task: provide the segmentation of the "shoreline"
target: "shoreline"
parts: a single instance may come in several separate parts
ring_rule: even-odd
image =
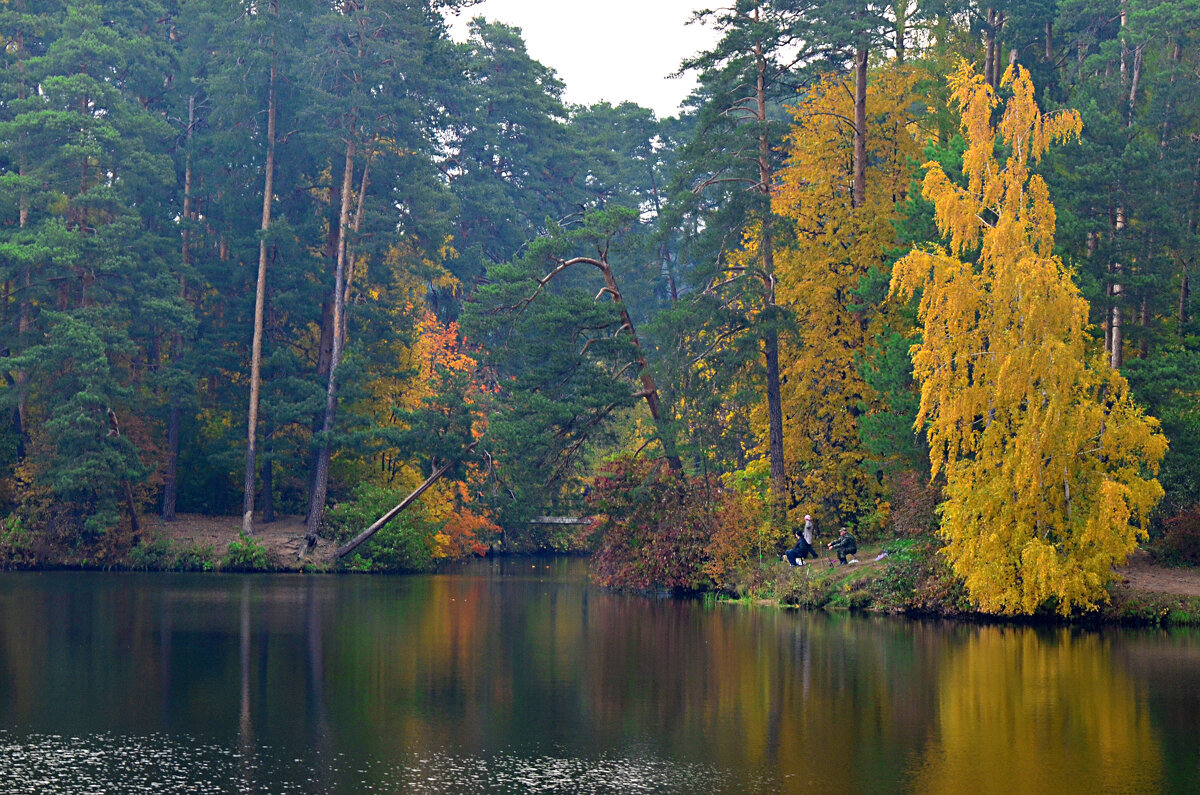
[[[1019,625],[1086,626],[1200,626],[1200,568],[1170,567],[1155,563],[1144,549],[1135,552],[1108,586],[1109,602],[1090,612],[1065,617],[1047,611],[1030,616],[991,615],[972,610],[965,593],[936,558],[929,539],[902,538],[861,544],[858,563],[831,567],[831,552],[801,568],[764,558],[754,584],[735,589],[702,592],[700,596],[718,603],[792,609],[823,609]],[[270,524],[256,523],[254,535],[242,540],[239,517],[181,515],[171,523],[154,516],[143,516],[142,543],[125,553],[107,556],[94,550],[55,550],[31,532],[25,548],[9,536],[0,547],[0,570],[51,571],[242,572],[366,574],[350,562],[334,559],[338,541],[323,537],[302,561],[297,554],[306,532],[302,516],[282,516]],[[377,573],[406,574],[422,572],[397,570]],[[491,551],[499,556],[519,553]]]

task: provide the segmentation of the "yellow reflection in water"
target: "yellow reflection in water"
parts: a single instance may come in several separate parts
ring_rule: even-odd
[[[963,645],[947,652],[938,691],[938,728],[913,775],[913,791],[922,793],[1007,792],[1158,792],[1162,776],[1162,761],[1145,700],[1121,667],[1113,664],[1111,645],[1100,635],[1063,630],[1041,632],[1026,628],[982,627]]]

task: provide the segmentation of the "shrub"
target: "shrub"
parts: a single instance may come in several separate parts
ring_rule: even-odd
[[[481,539],[495,537],[501,529],[485,517],[477,515],[465,506],[451,514],[434,538],[433,557],[439,559],[457,559],[475,555],[485,555],[488,547],[482,543]]]
[[[221,568],[233,571],[268,571],[274,568],[266,549],[258,539],[248,536],[242,536],[229,544],[226,555],[221,564]]]
[[[434,556],[435,541],[432,529],[416,514],[403,513],[376,533],[351,556],[347,563],[350,568],[361,571],[391,571],[416,572],[433,570],[436,563]]]
[[[19,515],[14,514],[0,520],[0,569],[22,568],[32,565],[37,561],[33,546],[33,535]]]
[[[1168,557],[1176,561],[1193,565],[1200,564],[1200,504],[1172,517],[1164,523],[1164,542]]]
[[[941,492],[939,487],[928,482],[928,478],[922,473],[908,470],[895,473],[889,477],[888,484],[891,496],[890,503],[890,528],[895,535],[925,535],[936,531],[939,525],[937,507],[941,499]]]
[[[745,595],[746,591],[742,584],[751,572],[759,571],[764,563],[778,561],[782,549],[790,545],[792,535],[787,524],[776,525],[771,522],[769,506],[761,491],[748,487],[745,480],[736,480],[734,489],[722,488],[709,493],[711,528],[710,557],[703,570],[719,588],[727,589],[734,588]]]
[[[129,566],[136,570],[146,570],[161,571],[173,568],[174,558],[169,540],[162,536],[151,541],[142,540],[130,550],[128,558]]]
[[[337,541],[345,541],[368,527],[402,500],[407,495],[400,490],[388,488],[374,483],[364,482],[355,487],[349,500],[340,501],[326,512],[321,534]],[[408,509],[415,510],[416,505]]]
[[[814,609],[823,607],[831,601],[831,594],[824,580],[811,577],[811,569],[807,567],[803,569],[790,569],[776,581],[776,590],[778,601],[784,605],[790,605]]]
[[[192,544],[182,548],[177,552],[172,566],[173,570],[186,572],[197,571],[210,571],[214,566],[214,550],[212,546]]]
[[[729,507],[728,500],[733,492],[723,491],[714,478],[691,478],[671,471],[660,463],[623,458],[606,465],[597,479],[590,500],[604,517],[599,530],[602,536],[599,550],[593,560],[593,575],[597,582],[607,587],[642,590],[656,588],[696,591],[711,587],[714,581],[706,569],[712,561],[712,545],[721,523],[743,518],[739,511]]]

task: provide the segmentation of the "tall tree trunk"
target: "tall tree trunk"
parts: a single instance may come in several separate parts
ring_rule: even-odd
[[[167,522],[175,520],[178,479],[178,463],[180,443],[181,401],[177,385],[171,388],[167,435],[167,461],[164,476],[161,518]],[[193,220],[192,195],[193,176],[191,147],[195,122],[195,95],[189,96],[184,179],[183,216],[184,226],[182,233],[181,256],[183,271],[180,276],[180,297],[186,301],[186,274],[190,267],[191,260],[189,223]],[[177,331],[173,334],[172,347],[172,360],[177,367],[183,358],[183,335]]]
[[[269,429],[264,435],[263,454],[260,467],[261,471],[260,478],[262,484],[261,491],[261,522],[266,525],[275,521],[273,489],[273,463],[270,457],[270,443],[269,439],[270,433]]]
[[[660,276],[667,288],[668,295],[672,303],[678,302],[678,292],[671,266],[670,253],[667,241],[664,237],[659,245]],[[656,176],[652,167],[650,168],[651,192],[654,203],[656,218],[660,220],[662,207],[661,199],[657,185]]]
[[[1188,306],[1190,298],[1190,280],[1188,271],[1185,269],[1181,275],[1181,278],[1178,301],[1177,324],[1177,336],[1181,338],[1185,336],[1186,327],[1189,321]]]
[[[909,13],[909,0],[897,0],[892,5],[893,14],[895,21],[894,29],[896,37],[894,47],[896,54],[896,62],[901,65],[904,61],[906,50],[906,41]]]
[[[866,177],[866,97],[868,49],[863,43],[856,51],[855,58],[854,128],[853,180],[852,207],[857,208],[865,203]]]
[[[1149,305],[1147,294],[1142,294],[1139,318],[1140,337],[1138,341],[1138,358],[1145,359],[1148,354],[1148,342],[1150,319]]]
[[[990,85],[995,85],[994,66],[994,57],[996,46],[996,13],[994,9],[988,7],[985,34],[984,77],[986,82]]]
[[[1110,366],[1114,369],[1119,369],[1123,363],[1123,319],[1122,297],[1124,293],[1124,287],[1120,280],[1124,265],[1115,261],[1110,268],[1114,281],[1111,289],[1112,299]],[[1124,36],[1121,35],[1121,72],[1123,85],[1128,77],[1128,88],[1127,103],[1128,107],[1127,128],[1132,128],[1135,119],[1137,94],[1139,86],[1145,44],[1138,44],[1133,51],[1132,69],[1126,72],[1126,57],[1129,52]],[[1121,202],[1116,209],[1114,227],[1114,238],[1119,238],[1128,225],[1127,209]],[[1122,29],[1126,23],[1126,14],[1123,2],[1120,18]]]
[[[1114,262],[1110,268],[1114,281],[1111,288],[1112,302],[1110,325],[1111,346],[1110,353],[1110,366],[1114,369],[1119,369],[1123,362],[1123,321],[1121,300],[1123,293],[1123,286],[1121,282],[1121,274],[1124,267],[1118,262]],[[1126,215],[1123,207],[1118,207],[1116,214],[1114,233],[1117,237],[1126,227]]]
[[[993,59],[992,70],[991,68],[993,89],[997,89],[1005,71],[1001,68],[1003,53],[1003,47],[1000,38],[1001,33],[1006,20],[1006,14],[1003,12],[996,12],[995,17],[995,28],[991,50]]]
[[[332,326],[334,330],[322,430],[323,438],[319,448],[315,480],[309,503],[306,538],[300,549],[301,557],[316,544],[327,492],[331,447],[329,436],[333,431],[336,407],[336,376],[342,353],[345,304],[345,291],[347,248],[347,236],[350,220],[350,201],[353,190],[353,173],[355,150],[354,139],[347,140],[342,185],[341,209],[339,215],[339,236],[335,277]]]
[[[20,351],[27,343],[32,324],[31,290],[32,286],[32,265],[27,262],[22,265],[19,289],[21,296],[18,300],[17,337],[17,347]],[[28,400],[26,385],[29,379],[28,371],[20,368],[15,375],[16,393],[16,405],[14,411],[15,426],[14,430],[17,441],[17,460],[23,460],[25,452]],[[19,228],[23,229],[27,226],[29,214],[28,198],[23,191],[19,199]],[[25,177],[25,169],[23,165],[19,169],[19,174]]]
[[[322,317],[317,351],[316,376],[319,381],[328,379],[334,337],[332,296],[328,295],[322,302]],[[340,237],[340,230],[337,217],[341,210],[342,196],[342,187],[340,182],[334,182],[330,189],[329,207],[336,210],[335,214],[329,218],[324,250],[325,259],[336,267]],[[320,446],[313,445],[309,459],[308,489],[310,496],[316,489],[320,456]],[[324,422],[324,414],[323,410],[313,415],[311,429],[314,438],[320,433]],[[309,518],[306,512],[306,525]]]
[[[246,457],[242,526],[243,535],[253,534],[253,514],[255,490],[255,466],[261,366],[261,354],[268,253],[267,233],[270,227],[273,190],[276,125],[276,69],[273,64],[270,71],[268,105],[267,148],[264,181],[264,194],[261,221],[262,238],[260,239],[251,359],[250,394],[248,413],[248,443]]]
[[[764,334],[764,356],[766,365],[768,420],[768,450],[773,498],[773,510],[777,521],[783,521],[787,486],[784,451],[781,386],[779,367],[779,342],[774,309],[776,304],[773,254],[772,215],[770,195],[773,178],[770,155],[770,143],[767,130],[766,91],[766,75],[767,63],[760,43],[755,45],[758,69],[756,85],[757,119],[759,126],[758,144],[759,188],[764,197],[760,251],[766,297],[765,302],[769,324]]]

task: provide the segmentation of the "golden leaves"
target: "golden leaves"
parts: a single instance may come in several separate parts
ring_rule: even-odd
[[[860,513],[873,502],[872,485],[865,473],[856,417],[862,406],[877,402],[855,363],[874,331],[854,292],[870,269],[886,270],[888,248],[895,245],[894,217],[912,179],[911,164],[919,154],[919,143],[908,127],[918,73],[913,69],[896,66],[874,72],[868,88],[867,187],[857,207],[852,199],[854,134],[852,92],[843,80],[827,76],[794,107],[787,162],[773,197],[773,210],[791,225],[795,242],[775,253],[778,298],[796,317],[796,332],[783,338],[782,357],[785,448],[790,453],[789,467],[802,503],[834,501],[845,514]]]
[[[947,484],[942,528],[947,544],[944,552],[982,610],[1026,614],[1051,601],[1061,613],[1096,607],[1112,568],[1132,551],[1162,490],[1152,477],[1167,448],[1156,422],[1135,407],[1123,378],[1102,363],[1088,367],[1085,335],[1087,304],[1053,250],[1055,215],[1045,182],[1029,170],[1052,143],[1078,137],[1082,125],[1075,110],[1046,116],[1038,110],[1028,73],[1019,67],[1008,71],[1001,85],[1013,91],[995,128],[990,120],[998,102],[990,87],[963,62],[952,79],[953,98],[960,110],[968,146],[962,161],[967,187],[955,184],[935,162],[928,165],[922,194],[935,204],[936,221],[951,247],[913,251],[895,265],[891,293],[904,299],[920,292],[918,312],[925,336],[913,349],[914,374],[922,389],[918,425],[928,423],[932,473],[946,472]],[[994,157],[997,137],[1010,151],[1003,168]]]

